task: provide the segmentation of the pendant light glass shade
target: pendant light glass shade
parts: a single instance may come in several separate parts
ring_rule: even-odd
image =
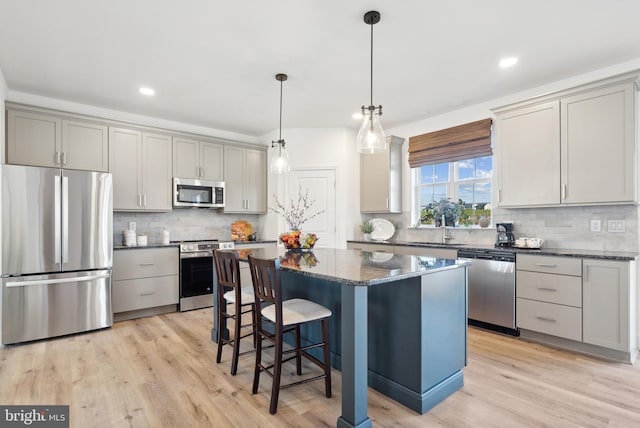
[[[364,14],[364,20],[365,24],[370,25],[371,33],[370,55],[371,60],[370,65],[370,97],[371,103],[368,107],[362,106],[361,108],[363,119],[356,139],[358,151],[365,154],[383,153],[386,149],[386,137],[382,127],[380,117],[382,114],[382,106],[373,106],[373,26],[380,21],[380,13],[376,11],[370,11]]]
[[[285,174],[290,172],[290,167],[289,158],[285,148],[285,142],[281,135],[282,127],[282,82],[288,80],[288,75],[281,73],[275,75],[275,77],[280,83],[280,111],[279,134],[279,139],[276,141],[272,141],[271,147],[273,148],[277,147],[277,151],[272,158],[270,168],[271,173],[280,174]]]
[[[359,153],[371,154],[384,152],[386,149],[386,137],[383,129],[381,125],[380,115],[376,110],[365,111],[359,131],[357,135],[357,144]]]
[[[278,144],[278,149],[272,158],[270,166],[270,172],[277,174],[285,174],[290,172],[290,165],[288,155],[284,146],[284,140],[280,140],[273,143]]]

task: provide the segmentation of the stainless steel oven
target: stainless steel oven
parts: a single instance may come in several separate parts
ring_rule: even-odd
[[[180,241],[180,274],[179,311],[185,311],[213,306],[213,284],[215,272],[213,257],[213,250],[219,248],[228,249],[233,248],[233,242],[222,242],[215,240],[208,240],[204,241]]]

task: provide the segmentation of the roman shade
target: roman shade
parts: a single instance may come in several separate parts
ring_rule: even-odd
[[[485,119],[409,138],[409,163],[411,168],[434,164],[492,155],[491,140],[491,132],[492,118]]]

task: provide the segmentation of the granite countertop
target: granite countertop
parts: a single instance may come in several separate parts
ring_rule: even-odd
[[[114,245],[113,248],[114,250],[135,249],[160,248],[171,247],[175,247],[177,248],[181,245],[178,243],[163,244],[161,243],[151,243],[144,246],[132,246],[118,245]]]
[[[267,244],[271,243],[276,244],[279,242],[276,240],[256,240],[252,241],[233,241],[235,246],[251,245],[260,244]]]
[[[539,249],[520,248],[512,247],[501,247],[499,250],[521,254],[573,257],[583,258],[602,259],[625,261],[630,261],[637,260],[640,254],[635,252],[571,249],[549,248],[544,247]],[[393,240],[385,241],[350,240],[346,242],[373,244],[388,245],[408,246],[429,248],[462,249],[499,249],[491,245],[461,244],[452,243],[448,244],[424,242]]]
[[[392,282],[399,280],[437,272],[442,270],[458,268],[469,265],[469,262],[439,258],[363,252],[355,250],[320,248],[309,251],[287,251],[283,248],[261,248],[242,250],[227,250],[238,252],[240,260],[247,261],[249,254],[259,258],[264,258],[268,259],[279,258],[281,270],[295,271],[307,276],[335,281],[345,284],[357,286],[365,286]]]

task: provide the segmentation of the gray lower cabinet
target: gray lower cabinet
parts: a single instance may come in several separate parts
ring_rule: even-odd
[[[179,295],[179,259],[177,247],[166,247],[168,248],[126,249],[114,251],[112,294],[112,305],[115,321],[129,319],[147,315],[175,311],[177,307]]]
[[[635,309],[636,289],[636,262],[595,259],[518,254],[516,265],[516,303],[517,327],[521,329],[523,337],[535,339],[574,350],[630,362],[634,361],[638,347],[635,329],[637,321]]]
[[[633,341],[630,333],[635,330],[630,310],[636,306],[632,304],[635,295],[631,293],[636,287],[630,287],[630,278],[635,277],[635,270],[629,262],[594,260],[584,259],[583,264],[583,342],[625,352],[633,351]]]

